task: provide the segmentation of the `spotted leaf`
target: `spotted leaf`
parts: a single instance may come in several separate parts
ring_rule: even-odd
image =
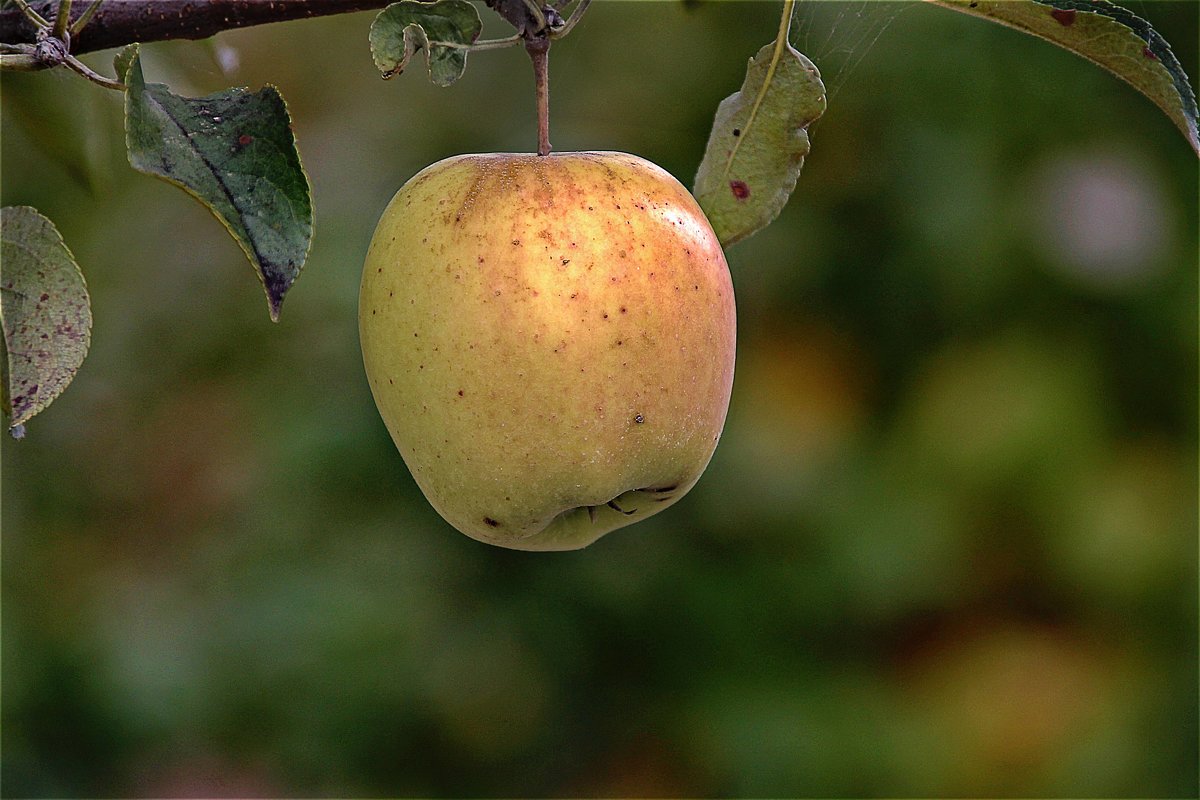
[[[791,46],[784,35],[750,59],[742,88],[719,104],[704,156],[695,178],[694,193],[723,245],[735,243],[769,224],[779,214],[794,189],[810,145],[807,128],[822,115],[826,106],[825,90],[816,66]]]
[[[88,352],[92,321],[90,303],[84,279],[73,257],[53,223],[31,207],[7,207],[0,210],[0,263],[4,264],[0,280],[0,315],[4,338],[3,379],[0,383],[0,392],[10,431],[19,438],[27,421],[50,404],[72,380]]]

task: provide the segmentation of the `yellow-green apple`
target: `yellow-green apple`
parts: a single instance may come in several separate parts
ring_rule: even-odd
[[[468,537],[524,551],[577,549],[616,529],[665,509],[695,485],[714,452],[726,416],[734,370],[735,308],[728,266],[712,228],[690,193],[667,172],[642,158],[615,152],[580,152],[540,156],[520,154],[463,155],[446,159],[423,170],[400,189],[382,214],[366,257],[360,292],[360,335],[368,381],[381,414],[417,484],[444,518]]]

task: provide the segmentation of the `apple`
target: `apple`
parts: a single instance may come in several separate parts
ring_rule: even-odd
[[[726,260],[711,226],[690,193],[665,170],[641,158],[617,152],[580,152],[549,155],[515,154],[463,155],[442,160],[418,173],[395,194],[378,223],[363,268],[358,319],[366,374],[379,411],[413,477],[435,509],[459,531],[484,542],[520,550],[571,550],[666,508],[681,498],[698,480],[714,452],[725,420],[732,386],[735,348],[734,296]]]

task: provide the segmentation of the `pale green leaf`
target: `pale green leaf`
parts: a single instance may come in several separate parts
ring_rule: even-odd
[[[401,0],[386,7],[376,17],[370,28],[369,40],[374,62],[385,79],[401,73],[418,51],[424,50],[431,82],[440,86],[449,86],[463,74],[469,45],[477,41],[482,29],[482,23],[474,6],[465,0],[439,0],[435,2],[421,2],[417,0]]]
[[[779,214],[794,189],[810,145],[807,128],[823,114],[826,106],[825,90],[816,66],[782,38],[762,48],[750,61],[741,90],[720,102],[706,149],[695,179],[694,193],[723,245],[735,243],[769,224]]]
[[[6,357],[0,362],[4,367],[0,388],[5,412],[10,415],[8,426],[16,435],[30,418],[48,406],[70,383],[88,352],[92,322],[89,298],[84,279],[73,257],[52,222],[31,207],[7,207],[0,210],[0,308]]]
[[[124,46],[114,57],[114,69],[118,80],[125,82],[130,67],[139,56],[139,45],[136,43]]]

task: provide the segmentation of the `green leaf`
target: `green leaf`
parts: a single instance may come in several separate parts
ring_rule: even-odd
[[[1104,0],[929,0],[937,5],[988,19],[1048,40],[1093,62],[1127,82],[1161,108],[1181,131],[1195,150],[1200,153],[1196,98],[1187,76],[1166,41],[1144,20],[1127,10]]]
[[[695,179],[694,193],[723,245],[733,244],[761,229],[777,217],[793,191],[810,146],[807,128],[823,114],[826,106],[825,90],[816,66],[788,44],[785,32],[777,41],[762,48],[750,61],[742,89],[720,102],[705,153]]]
[[[243,89],[232,89],[202,98],[185,98],[172,94],[165,85],[145,83],[135,44],[120,52],[114,63],[126,86],[126,140],[129,162],[137,170],[176,184],[200,200],[223,224],[254,265],[266,291],[271,318],[277,321],[282,300],[301,270],[311,243],[313,224],[309,184],[298,155],[287,109],[276,88],[269,86],[253,94]]]
[[[73,257],[52,222],[31,207],[7,207],[0,210],[0,261],[4,265],[0,284],[0,319],[3,329],[5,352],[3,378],[0,388],[5,413],[10,414],[9,429],[19,437],[24,423],[51,403],[71,381],[88,352],[92,322],[89,298],[84,279]]]
[[[114,68],[117,78],[122,82],[126,82],[128,72],[131,66],[139,56],[139,45],[135,43],[127,45],[118,52],[114,57]]]
[[[439,86],[448,86],[463,75],[469,45],[477,41],[482,29],[482,23],[474,6],[465,0],[439,0],[433,3],[414,0],[401,0],[386,7],[376,17],[370,28],[369,39],[374,61],[385,79],[401,73],[418,50],[424,50],[431,82]]]

